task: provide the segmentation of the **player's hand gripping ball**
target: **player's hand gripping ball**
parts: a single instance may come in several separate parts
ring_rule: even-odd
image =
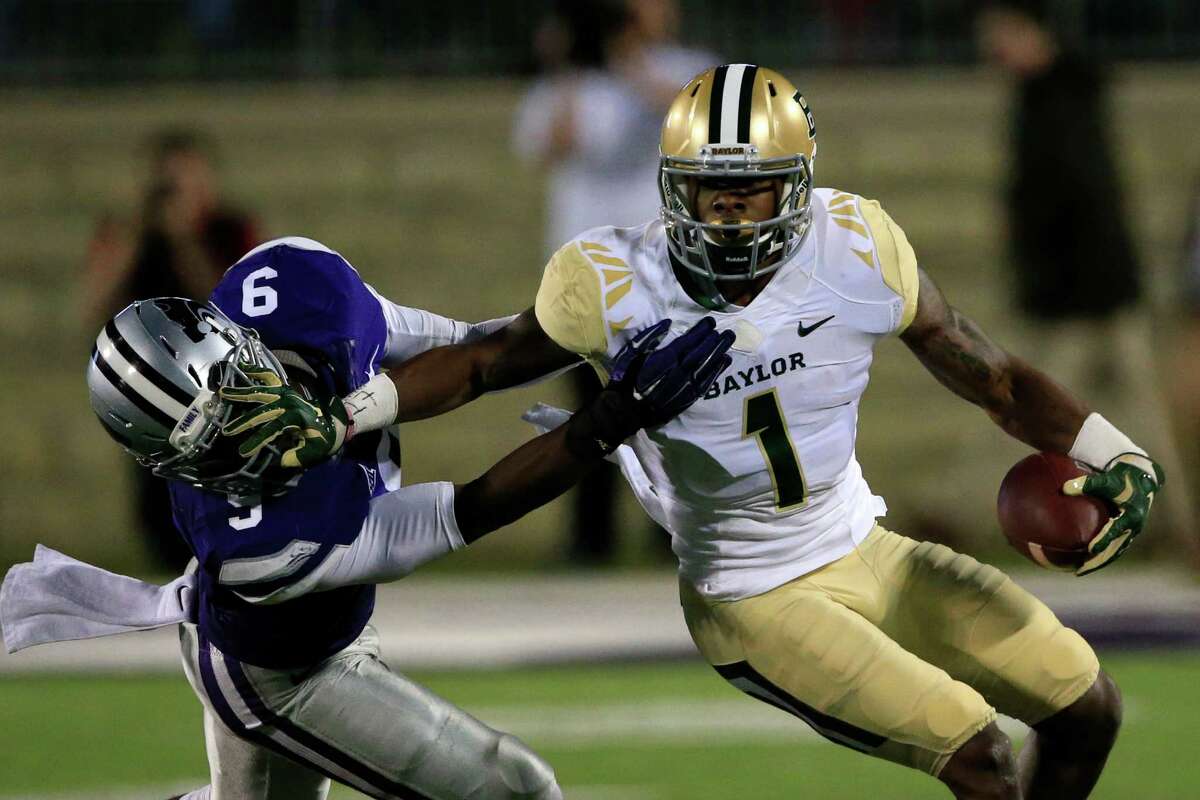
[[[1001,484],[997,507],[1001,528],[1011,545],[1040,566],[1070,571],[1084,575],[1106,566],[1122,554],[1142,528],[1158,482],[1143,471],[1126,462],[1117,462],[1104,472],[1095,472],[1064,455],[1046,452],[1030,455],[1011,468]]]
[[[1088,543],[1089,558],[1075,572],[1079,575],[1085,575],[1105,567],[1121,556],[1143,530],[1156,493],[1165,482],[1165,475],[1160,465],[1143,456],[1130,454],[1120,456],[1112,461],[1104,471],[1071,479],[1064,484],[1063,491],[1068,496],[1101,498],[1117,510]]]
[[[246,436],[238,444],[238,454],[247,459],[255,457],[264,447],[275,446],[280,454],[277,466],[287,469],[307,468],[327,459],[339,450],[346,440],[349,426],[349,416],[342,400],[335,395],[324,400],[310,401],[299,391],[284,384],[275,373],[269,371],[247,372],[248,376],[259,383],[255,386],[221,388],[220,399],[233,403],[251,404],[255,406],[227,422],[221,430],[224,435],[232,437]]]

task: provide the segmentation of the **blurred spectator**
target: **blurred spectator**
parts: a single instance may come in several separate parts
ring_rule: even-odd
[[[675,94],[691,77],[718,62],[713,56],[674,45],[679,13],[675,0],[558,0],[554,14],[536,31],[535,42],[545,73],[522,100],[514,125],[514,149],[523,159],[547,171],[545,256],[585,229],[604,225],[633,226],[657,217],[660,204],[657,186],[658,137],[663,115]],[[616,469],[606,464],[577,489],[571,558],[583,564],[610,561],[615,553]],[[599,382],[589,369],[571,370],[581,405],[599,390]]]
[[[980,44],[986,55],[1016,80],[1016,105],[1012,118],[1007,215],[1017,306],[1030,319],[1036,336],[1038,365],[1074,390],[1117,424],[1137,431],[1137,438],[1177,481],[1163,494],[1167,513],[1160,516],[1176,534],[1187,537],[1189,555],[1194,556],[1190,502],[1156,373],[1149,316],[1143,306],[1143,273],[1132,240],[1111,134],[1106,76],[1098,66],[1065,48],[1048,24],[1040,0],[996,0],[985,7],[979,19]]]
[[[1188,206],[1182,268],[1182,304],[1179,335],[1174,347],[1174,368],[1171,372],[1172,403],[1177,436],[1182,445],[1182,455],[1189,470],[1190,487],[1194,493],[1200,489],[1200,380],[1200,179],[1196,179]]]
[[[126,221],[108,213],[98,221],[85,258],[85,287],[82,312],[89,334],[132,300],[156,296],[177,296],[206,299],[226,269],[259,241],[255,223],[245,214],[222,204],[213,162],[213,145],[202,135],[186,129],[170,129],[156,134],[149,143],[150,166],[140,218]],[[165,481],[135,468],[137,516],[147,547],[160,567],[173,570],[183,568],[191,556],[172,522]]]
[[[1117,167],[1112,150],[1105,77],[1100,68],[1061,46],[1036,9],[1036,0],[1012,0],[991,5],[981,17],[981,42],[988,56],[1017,80],[1017,101],[1013,117],[1010,179],[1007,206],[1019,309],[1041,323],[1096,322],[1111,321],[1118,312],[1135,307],[1142,296],[1142,273],[1132,245]]]

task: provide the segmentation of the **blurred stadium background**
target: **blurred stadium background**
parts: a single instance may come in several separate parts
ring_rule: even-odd
[[[0,569],[29,558],[37,541],[114,570],[146,576],[148,560],[132,528],[124,456],[101,434],[88,407],[82,371],[95,332],[80,325],[81,263],[97,216],[137,209],[143,168],[137,146],[163,125],[195,126],[217,138],[227,196],[258,214],[267,236],[306,235],[336,248],[390,299],[462,319],[484,319],[531,305],[543,257],[541,177],[510,154],[511,117],[535,67],[530,34],[549,0],[450,3],[196,0],[0,0],[0,420]],[[1000,201],[1007,155],[1009,87],[975,60],[972,2],[958,0],[737,3],[682,0],[682,39],[728,58],[777,66],[803,88],[819,123],[818,183],[881,199],[950,298],[1010,348],[1036,358],[1037,344],[1010,311]],[[785,797],[929,796],[931,783],[814,742],[794,721],[736,695],[699,663],[530,667],[463,673],[477,664],[469,646],[417,676],[482,717],[526,737],[558,767],[570,797]],[[1064,0],[1053,6],[1064,31],[1089,53],[1114,62],[1113,114],[1134,232],[1146,267],[1164,381],[1197,366],[1177,343],[1188,312],[1180,303],[1182,247],[1200,164],[1200,6],[1191,0]],[[198,786],[205,771],[198,705],[178,675],[158,677],[154,660],[94,668],[86,655],[45,673],[17,657],[0,657],[0,797],[152,797],[156,788]],[[862,411],[858,456],[875,491],[889,500],[889,526],[918,537],[938,537],[987,560],[1021,569],[1000,538],[993,511],[995,487],[1025,450],[935,383],[898,344],[882,346]],[[1097,797],[1193,797],[1200,768],[1168,758],[1182,749],[1200,705],[1187,672],[1200,665],[1197,650],[1111,652],[1112,671],[1130,695],[1129,725]],[[529,435],[518,414],[536,399],[567,403],[565,388],[553,383],[506,394],[404,430],[406,480],[469,479]],[[413,586],[451,587],[484,604],[506,583],[531,588],[562,571],[568,515],[561,500],[417,577]],[[1173,602],[1199,631],[1196,600],[1170,546],[1152,532],[1126,571],[1143,606],[1153,611],[1158,586],[1174,586]],[[670,586],[671,574],[646,548],[632,501],[622,506],[621,574],[643,586]],[[681,617],[664,647],[646,646],[644,655],[684,656]],[[1032,576],[1070,606],[1070,578]],[[90,646],[120,654],[127,643],[117,638]],[[605,595],[585,592],[594,612]],[[1115,419],[1136,435],[1138,421]]]

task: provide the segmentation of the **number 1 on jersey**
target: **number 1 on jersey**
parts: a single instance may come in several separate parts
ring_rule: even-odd
[[[754,436],[766,462],[775,492],[776,508],[780,511],[789,510],[803,504],[806,498],[806,486],[804,476],[784,419],[776,390],[772,390],[747,398],[745,402],[743,439]]]

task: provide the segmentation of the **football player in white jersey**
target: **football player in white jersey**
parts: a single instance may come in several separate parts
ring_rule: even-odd
[[[616,354],[633,333],[664,317],[675,321],[672,337],[706,314],[735,336],[733,365],[703,399],[668,424],[630,438],[640,500],[671,532],[687,626],[703,656],[736,687],[799,717],[834,742],[935,775],[959,798],[1084,798],[1096,783],[1121,722],[1121,696],[1084,640],[1000,571],[938,545],[910,540],[876,524],[886,507],[868,488],[854,453],[858,409],[876,342],[895,334],[948,389],[985,410],[1007,433],[1040,450],[1065,453],[1098,469],[1097,475],[1069,483],[1063,491],[1104,496],[1119,512],[1093,542],[1082,575],[1112,563],[1140,532],[1163,474],[1140,447],[1049,377],[1000,347],[948,302],[918,262],[903,232],[874,200],[813,185],[816,124],[804,98],[782,74],[752,65],[734,63],[701,73],[682,89],[663,123],[659,174],[663,217],[635,228],[595,228],[563,246],[548,263],[534,306],[505,329],[477,343],[431,350],[392,373],[399,390],[399,420],[426,417],[454,408],[489,390],[512,386],[585,358],[605,378]],[[1018,758],[995,722],[998,711],[1023,720],[1033,729]]]

